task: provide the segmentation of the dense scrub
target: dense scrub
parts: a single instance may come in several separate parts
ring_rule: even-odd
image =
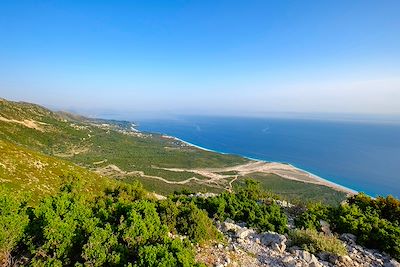
[[[333,231],[337,233],[353,233],[360,244],[385,251],[398,259],[400,258],[400,201],[392,197],[372,199],[362,193],[348,199],[347,203],[336,206],[317,204],[309,206],[307,210],[297,216],[295,222],[299,229],[289,232],[287,228],[288,220],[284,212],[273,200],[274,196],[261,190],[258,183],[250,180],[246,182],[245,186],[236,188],[235,192],[227,192],[207,198],[193,196],[188,190],[177,193],[164,200],[155,200],[139,183],[115,185],[96,196],[85,192],[80,181],[70,174],[57,194],[44,198],[33,207],[29,207],[25,198],[1,188],[0,201],[0,264],[7,266],[15,263],[33,266],[200,266],[195,260],[193,245],[222,239],[221,233],[217,231],[212,220],[222,221],[230,218],[237,222],[242,222],[260,231],[272,231],[288,234],[293,243],[313,253],[326,252],[341,255],[346,253],[342,244],[334,236],[330,237],[318,232],[321,220],[329,222]]]
[[[34,266],[105,266],[199,266],[194,260],[194,252],[191,241],[196,242],[217,238],[217,231],[205,212],[192,205],[177,205],[170,203],[176,213],[176,223],[167,223],[166,220],[170,218],[162,207],[168,207],[168,202],[156,201],[148,198],[146,193],[139,184],[134,185],[120,186],[106,191],[103,195],[96,198],[87,198],[79,192],[79,183],[71,183],[63,186],[58,194],[44,199],[34,208],[26,208],[25,204],[8,193],[1,195],[0,204],[0,255],[2,264],[6,265],[14,262]],[[185,239],[173,238],[170,232],[189,236]]]
[[[246,187],[240,189],[235,193],[225,193],[218,196],[205,199],[179,194],[163,200],[152,199],[139,183],[128,185],[121,185],[108,189],[102,194],[96,197],[83,194],[81,181],[70,178],[62,187],[59,193],[45,198],[34,207],[27,207],[26,202],[13,196],[8,192],[2,192],[0,200],[0,254],[2,262],[6,265],[14,262],[34,266],[103,266],[196,266],[193,244],[221,240],[223,235],[215,228],[211,218],[223,220],[229,217],[246,223],[261,230],[286,231],[287,218],[276,204],[264,202],[265,195],[255,183],[249,182]]]
[[[363,194],[358,194],[348,199],[347,203],[336,207],[332,206],[325,206],[320,204],[311,206],[302,214],[296,219],[296,226],[301,227],[315,229],[319,229],[321,220],[329,222],[333,230],[339,233],[351,233],[357,236],[357,242],[368,247],[379,249],[388,253],[397,259],[400,259],[400,201],[391,196],[384,198],[380,197],[373,199]]]
[[[287,217],[283,212],[280,207],[271,200],[270,196],[271,195],[260,189],[260,185],[256,182],[252,180],[247,180],[245,186],[237,189],[235,193],[224,192],[215,197],[190,199],[194,202],[201,208],[207,211],[210,217],[222,221],[229,218],[237,222],[244,222],[249,226],[257,229],[261,231],[274,231],[279,233],[283,233],[287,231]],[[185,200],[181,195],[180,200],[181,201]]]

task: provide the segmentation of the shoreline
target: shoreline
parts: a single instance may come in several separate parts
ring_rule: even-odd
[[[226,154],[236,155],[250,160],[255,162],[276,164],[285,164],[298,171],[307,174],[311,178],[317,182],[315,184],[323,185],[332,188],[336,190],[350,194],[357,194],[359,191],[349,188],[321,177],[311,172],[301,168],[297,167],[291,163],[271,161],[264,160],[250,157],[238,154],[233,154],[214,150],[199,146],[189,142],[177,137],[168,135],[162,134],[163,137],[174,139],[187,145],[204,151],[228,155]],[[298,180],[286,176],[278,175],[283,178],[293,180]],[[302,181],[308,183],[313,183],[308,181]]]

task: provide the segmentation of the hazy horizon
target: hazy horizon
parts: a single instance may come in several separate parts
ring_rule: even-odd
[[[262,116],[273,114],[333,114],[340,117],[351,115],[366,117],[400,117],[400,1],[339,1],[331,2],[309,1],[296,2],[286,1],[176,1],[98,2],[93,3],[54,1],[3,1],[0,5],[0,97],[13,100],[33,102],[55,109],[72,111],[95,116],[110,113],[120,116],[131,114],[141,117],[164,117],[179,114],[225,116]]]

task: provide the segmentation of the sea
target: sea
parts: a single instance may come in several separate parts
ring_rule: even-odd
[[[138,127],[140,131],[155,132],[173,136],[200,147],[218,152],[234,154],[260,160],[290,163],[295,166],[339,185],[358,191],[364,192],[372,197],[390,195],[400,198],[400,123],[392,123],[324,120],[312,119],[221,117],[199,116],[180,116],[169,119],[150,119],[138,121]]]

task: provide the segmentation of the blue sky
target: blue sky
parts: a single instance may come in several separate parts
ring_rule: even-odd
[[[102,113],[151,114],[181,113],[185,114],[260,115],[277,112],[381,114],[400,114],[400,1],[284,1],[220,0],[176,1],[99,1],[0,1],[0,96],[8,99],[31,101],[58,109],[68,109],[91,114]]]

